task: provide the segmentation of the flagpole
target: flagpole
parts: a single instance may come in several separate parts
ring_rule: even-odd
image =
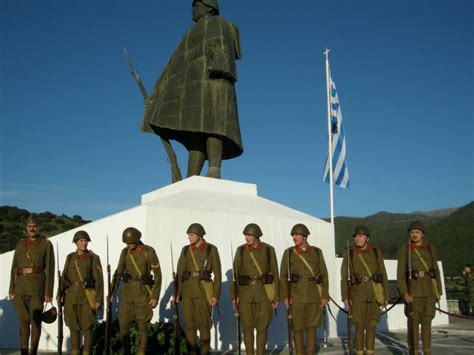
[[[330,217],[331,223],[334,229],[334,208],[333,185],[333,172],[332,141],[331,118],[331,102],[330,97],[331,93],[330,82],[330,77],[329,54],[330,51],[327,47],[324,53],[326,61],[326,75],[327,97],[327,111],[328,139],[328,150],[329,172],[329,179],[330,201]]]

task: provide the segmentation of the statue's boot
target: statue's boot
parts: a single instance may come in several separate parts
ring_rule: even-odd
[[[267,342],[267,337],[268,337],[266,329],[265,331],[257,331],[257,337],[256,342],[257,352],[256,350],[257,355],[264,355]]]
[[[243,333],[245,349],[246,351],[246,355],[254,355],[254,340],[255,342],[254,335],[254,330],[252,329],[244,329]]]
[[[221,166],[222,162],[223,144],[222,140],[218,138],[214,137],[208,137],[207,142],[207,153],[209,164],[209,168],[208,172],[207,177],[217,178],[221,178]]]
[[[188,354],[193,355],[195,355],[196,354],[197,338],[196,330],[192,329],[188,330],[185,330],[186,341],[187,345]]]
[[[200,329],[199,334],[200,332],[200,347],[201,355],[205,355],[210,354],[210,330],[208,329]]]
[[[302,331],[294,331],[293,334],[295,349],[296,354],[299,355],[301,354],[302,355],[304,354],[304,332]]]
[[[307,329],[306,344],[306,354],[309,355],[313,355],[315,351],[316,347],[316,327],[311,327]]]

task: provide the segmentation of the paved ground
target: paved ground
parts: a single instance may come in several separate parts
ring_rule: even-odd
[[[470,354],[474,355],[474,320],[466,320],[450,317],[450,324],[446,326],[433,327],[432,338],[432,355]],[[376,343],[376,355],[394,354],[407,354],[406,337],[406,333],[402,332],[392,332],[390,333],[378,333]],[[346,339],[333,338],[329,340],[332,345],[326,348],[320,348],[318,354],[343,354],[347,352]],[[19,354],[19,350],[0,350],[0,355],[8,355]],[[267,354],[288,354],[288,350],[278,350],[268,351]],[[40,353],[41,355],[52,354],[51,352]],[[224,354],[235,354],[232,352],[227,352]],[[213,353],[218,355],[218,352]]]

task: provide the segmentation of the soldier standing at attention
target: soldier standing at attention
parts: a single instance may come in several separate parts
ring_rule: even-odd
[[[397,281],[399,292],[404,297],[405,303],[412,303],[413,319],[413,346],[415,353],[418,353],[419,333],[419,326],[421,323],[421,330],[424,355],[431,354],[431,322],[435,315],[436,303],[439,299],[442,293],[440,276],[438,268],[435,248],[424,240],[425,227],[420,221],[414,221],[409,225],[408,230],[410,241],[409,245],[403,245],[399,251],[397,271]],[[411,278],[408,276],[409,270],[411,268]],[[408,260],[409,255],[412,257]]]
[[[354,246],[344,253],[341,269],[341,290],[342,298],[347,309],[351,309],[352,321],[355,325],[356,330],[355,343],[356,354],[364,355],[364,335],[365,337],[365,354],[374,354],[375,344],[375,336],[376,326],[380,318],[380,306],[387,304],[388,286],[388,281],[382,253],[368,242],[370,234],[369,230],[365,225],[355,227],[353,235]],[[350,270],[350,294],[347,288],[348,270]]]
[[[28,354],[30,331],[31,331],[31,354],[37,354],[38,347],[41,333],[41,326],[44,303],[51,303],[53,295],[54,275],[55,266],[53,246],[49,240],[39,235],[39,224],[38,220],[35,216],[31,215],[27,218],[26,227],[27,237],[19,241],[16,246],[12,263],[10,284],[8,298],[12,300],[20,323],[20,342],[21,354]]]
[[[240,308],[239,312],[244,331],[244,341],[246,350],[246,354],[254,355],[254,328],[257,332],[257,355],[264,355],[267,339],[267,330],[272,318],[272,310],[277,308],[279,301],[279,283],[277,259],[274,248],[268,244],[261,242],[262,231],[257,224],[251,223],[246,226],[243,231],[246,243],[242,245],[237,249],[234,260],[234,272],[236,276],[238,285],[237,290],[237,299],[232,299],[234,311],[238,303]],[[231,285],[231,295],[234,295],[233,284]]]
[[[185,324],[185,332],[188,350],[189,354],[196,354],[197,340],[197,330],[199,330],[200,338],[200,346],[201,354],[209,354],[210,350],[210,330],[212,326],[211,309],[217,305],[220,296],[221,284],[221,265],[217,247],[205,241],[203,237],[206,233],[202,225],[198,223],[193,223],[187,228],[187,233],[190,244],[182,249],[178,262],[177,268],[178,282],[178,301],[182,299],[182,308]],[[212,273],[215,277],[212,281]]]
[[[291,233],[295,246],[289,248],[284,252],[281,264],[280,272],[281,288],[281,296],[285,303],[287,310],[291,301],[292,306],[293,320],[293,334],[296,354],[313,354],[316,346],[316,328],[321,325],[323,315],[322,310],[329,300],[328,287],[328,273],[321,249],[310,245],[307,241],[308,236],[310,232],[304,224],[297,224],[292,228]],[[288,299],[288,287],[287,285],[288,273],[290,273],[291,300]],[[306,332],[306,353],[304,343],[304,332]]]
[[[463,277],[465,285],[465,293],[466,299],[470,307],[470,314],[474,316],[474,277],[472,274],[472,268],[470,264],[466,264],[463,271]]]
[[[96,312],[103,304],[103,297],[104,289],[102,268],[99,256],[88,250],[88,244],[91,240],[89,235],[86,231],[80,230],[74,234],[72,242],[76,244],[77,250],[66,257],[66,259],[61,279],[62,284],[61,286],[64,291],[64,309],[65,323],[69,327],[70,331],[72,351],[72,355],[80,354],[80,342],[81,330],[84,335],[83,355],[89,355],[90,353],[93,341],[93,328],[96,323]]]
[[[123,351],[125,355],[131,354],[130,324],[134,321],[137,323],[139,330],[139,339],[137,355],[145,355],[148,335],[148,327],[153,315],[153,309],[157,306],[161,288],[162,276],[158,258],[154,249],[150,246],[144,244],[140,241],[141,237],[141,232],[137,229],[133,227],[128,227],[123,231],[122,240],[127,246],[122,250],[116,271],[115,271],[111,288],[113,296],[119,281],[123,281],[124,285],[121,291],[120,298],[119,322]],[[150,274],[153,272],[154,277]]]

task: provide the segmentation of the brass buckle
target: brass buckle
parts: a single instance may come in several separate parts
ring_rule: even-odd
[[[418,274],[419,277],[423,277],[427,274],[423,271],[419,271]]]

